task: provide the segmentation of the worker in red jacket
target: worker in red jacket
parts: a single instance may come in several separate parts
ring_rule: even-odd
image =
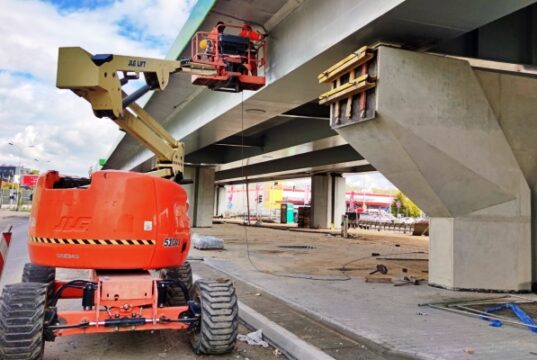
[[[245,23],[244,24],[239,35],[241,37],[249,39],[251,41],[261,41],[263,37],[260,33],[252,29],[252,28],[249,24]],[[251,50],[253,51],[248,53],[248,58],[244,65],[248,72],[249,73],[254,76],[257,76],[257,64],[255,50]]]
[[[252,41],[259,41],[262,39],[262,35],[258,32],[252,29],[252,28],[249,24],[245,23],[243,26],[239,35],[240,36],[244,38],[247,38]]]

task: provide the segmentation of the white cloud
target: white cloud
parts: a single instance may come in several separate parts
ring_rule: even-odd
[[[38,1],[0,0],[0,131],[0,163],[18,163],[19,152],[15,147],[6,144],[11,141],[17,144],[21,149],[23,165],[35,167],[41,163],[41,169],[48,167],[70,174],[85,175],[88,169],[98,158],[106,156],[120,133],[112,120],[94,118],[90,105],[69,91],[55,89],[57,53],[60,46],[80,46],[93,53],[110,53],[158,57],[163,57],[186,19],[195,0],[159,0],[117,1],[101,8],[63,11],[51,4]],[[34,157],[41,161],[36,164]]]
[[[368,173],[361,173],[355,174],[349,173],[343,175],[346,179],[347,186],[348,186],[371,192],[373,188],[388,189],[395,189],[395,186],[386,178],[379,172],[370,172]]]

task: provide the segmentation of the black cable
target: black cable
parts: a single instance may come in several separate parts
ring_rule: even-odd
[[[249,224],[250,215],[249,204],[247,204],[247,213],[248,225],[244,225],[244,234],[247,258],[252,267],[258,272],[272,276],[289,278],[304,279],[318,281],[347,281],[351,280],[351,277],[344,273],[345,277],[343,278],[323,278],[305,274],[304,275],[296,274],[285,274],[272,272],[260,269],[253,261],[250,254],[249,241],[247,229]],[[241,158],[241,177],[245,179],[245,187],[247,193],[248,191],[248,178],[244,170],[244,133],[245,129],[244,124],[244,95],[241,91]],[[245,199],[249,200],[249,196]]]
[[[346,274],[346,273],[349,269],[345,268],[349,265],[356,262],[363,260],[380,257],[384,257],[398,255],[419,254],[425,254],[425,252],[423,251],[413,251],[411,252],[396,253],[380,254],[380,253],[373,255],[357,258],[352,260],[345,263],[340,267],[339,268],[342,273]]]
[[[90,281],[82,280],[73,280],[61,285],[51,298],[50,305],[52,306],[56,306],[57,302],[61,296],[61,295],[66,288],[70,288],[83,289],[85,285],[86,285],[90,283],[96,286],[98,284]]]

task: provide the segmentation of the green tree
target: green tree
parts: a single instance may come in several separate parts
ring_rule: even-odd
[[[395,196],[390,209],[392,214],[397,216],[398,213],[404,216],[413,217],[418,217],[421,215],[421,211],[415,203],[413,202],[401,192],[399,191]],[[399,210],[397,206],[398,202],[400,205]]]

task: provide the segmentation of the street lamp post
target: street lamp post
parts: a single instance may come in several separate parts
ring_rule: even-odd
[[[51,163],[51,160],[40,160],[36,158],[34,158],[34,160],[36,163],[40,163],[37,165],[38,169],[36,170],[41,171],[41,164],[43,164],[43,166],[48,166],[44,164],[48,164]]]

